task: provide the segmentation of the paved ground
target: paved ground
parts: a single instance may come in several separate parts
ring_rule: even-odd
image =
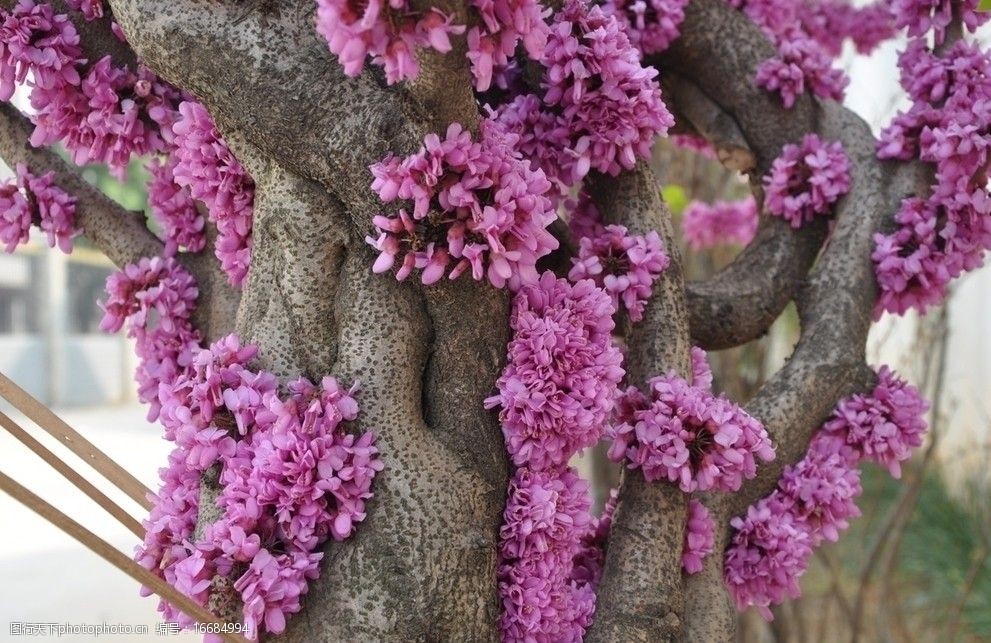
[[[0,641],[56,640],[68,643],[102,641],[136,643],[167,640],[176,643],[199,641],[200,637],[187,633],[182,635],[156,635],[157,598],[139,596],[137,583],[68,536],[4,494],[0,495]],[[67,422],[150,487],[157,488],[157,470],[163,464],[170,445],[160,437],[159,428],[144,421],[144,407],[131,405],[91,409],[73,409],[56,411]],[[138,540],[0,428],[0,469],[130,556]],[[126,624],[146,626],[149,634],[35,636],[15,637],[10,623]],[[113,494],[99,477],[18,413],[2,409],[39,440],[66,460],[120,504],[141,518],[144,512],[120,493]]]

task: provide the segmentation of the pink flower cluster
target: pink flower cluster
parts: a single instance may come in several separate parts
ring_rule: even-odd
[[[162,229],[165,242],[165,256],[173,256],[180,247],[192,252],[197,252],[205,248],[204,220],[197,209],[196,204],[189,191],[175,182],[174,174],[177,161],[174,156],[164,161],[154,157],[147,166],[150,177],[147,185],[148,203],[154,217],[158,224]]]
[[[416,77],[419,70],[415,54],[417,48],[431,48],[444,54],[452,49],[449,36],[464,33],[465,26],[451,24],[451,18],[434,8],[422,11],[413,8],[407,0],[317,0],[316,29],[327,41],[330,49],[337,56],[347,75],[356,76],[361,73],[367,56],[372,56],[373,64],[383,67],[389,84]]]
[[[814,2],[802,0],[797,5],[800,23],[804,30],[832,57],[838,57],[842,52],[843,41],[850,39],[860,54],[870,54],[880,43],[895,37],[895,22],[889,7],[888,0],[880,0],[872,4],[856,7],[846,0],[829,0]]]
[[[377,215],[372,220],[380,235],[365,239],[380,253],[372,269],[377,273],[386,272],[401,258],[397,279],[404,279],[416,268],[422,270],[421,281],[432,285],[446,274],[453,280],[470,268],[474,280],[486,278],[495,288],[515,288],[537,280],[536,261],[559,246],[547,229],[557,216],[545,194],[551,187],[542,171],[534,169],[513,150],[516,138],[485,120],[479,142],[457,123],[450,124],[444,137],[428,134],[420,151],[404,159],[391,156],[371,167],[374,178],[372,188],[386,204],[398,199],[413,200],[413,210],[400,209],[396,216]]]
[[[516,465],[541,470],[566,466],[571,456],[598,441],[617,394],[617,386],[623,375],[622,354],[612,343],[614,305],[609,296],[587,279],[571,284],[548,271],[544,273],[536,284],[524,286],[515,297],[510,325],[514,335],[508,347],[508,362],[496,384],[499,392],[485,401],[486,408],[501,407],[500,418],[508,452]]]
[[[979,0],[963,0],[959,2],[948,0],[891,0],[890,9],[898,28],[907,28],[909,37],[923,37],[932,30],[936,45],[944,42],[946,31],[953,19],[955,10],[966,29],[973,32],[988,20],[988,13],[978,10]]]
[[[543,96],[522,95],[495,111],[495,118],[510,131],[519,135],[518,147],[526,158],[533,159],[561,189],[579,183],[592,169],[612,175],[633,167],[638,158],[649,158],[653,139],[673,126],[673,118],[663,103],[655,69],[641,66],[638,52],[632,45],[615,17],[607,15],[600,7],[590,7],[580,0],[568,0],[563,9],[556,14],[541,62],[545,69],[542,84]]]
[[[573,260],[574,264],[567,277],[573,282],[589,279],[609,294],[616,309],[622,302],[632,321],[641,321],[646,304],[652,293],[652,285],[659,275],[668,267],[670,260],[656,231],[651,231],[646,235],[630,235],[624,226],[610,225],[604,228],[602,235],[581,238],[578,257]]]
[[[18,164],[16,168],[16,178],[0,187],[0,242],[4,243],[6,252],[11,253],[18,245],[28,242],[30,225],[36,222],[45,234],[49,247],[57,247],[66,254],[72,252],[73,240],[83,232],[75,226],[76,199],[54,185],[54,171],[38,177],[30,173],[24,164]]]
[[[825,143],[816,134],[805,134],[800,144],[785,145],[780,156],[774,161],[768,175],[764,177],[765,197],[765,207],[771,214],[785,218],[794,229],[814,220],[814,216],[828,213],[830,206],[850,189],[850,163],[840,142]]]
[[[178,445],[162,473],[163,485],[148,521],[145,541],[135,554],[138,562],[205,606],[210,599],[215,575],[230,577],[243,605],[244,624],[253,639],[265,631],[276,635],[284,630],[287,616],[299,611],[310,581],[319,576],[319,546],[331,537],[341,540],[350,536],[357,522],[363,521],[374,475],[383,468],[371,432],[357,437],[344,431],[343,423],[356,419],[359,409],[352,390],[343,389],[333,377],[325,377],[318,387],[304,378],[287,384],[288,396],[282,398],[275,375],[248,368],[258,349],[242,345],[235,336],[228,336],[196,354],[189,369],[180,377],[159,387],[158,396],[166,437]],[[197,494],[200,472],[219,464],[221,493],[216,503],[222,517],[206,526],[200,539],[193,533],[199,511]],[[192,622],[164,600],[159,607],[166,619],[187,626]]]
[[[565,200],[563,205],[568,214],[569,231],[573,240],[580,246],[582,239],[601,236],[605,229],[602,223],[602,217],[591,197],[585,190],[581,190],[576,198]]]
[[[35,113],[32,117],[36,127],[31,139],[33,145],[40,146],[63,142],[76,164],[105,162],[118,177],[123,175],[132,156],[162,151],[170,135],[164,131],[173,121],[179,93],[141,65],[136,72],[112,66],[110,58],[106,57],[88,66],[82,57],[77,30],[65,15],[55,14],[50,5],[29,0],[20,0],[12,10],[0,12],[0,99],[8,100],[17,84],[28,83],[31,88],[30,101]],[[82,8],[92,15],[95,8]]]
[[[752,479],[756,474],[756,459],[767,461],[774,459],[774,450],[764,427],[741,408],[722,396],[716,396],[711,390],[711,373],[697,362],[705,355],[700,350],[693,353],[693,382],[687,382],[673,371],[651,379],[647,396],[632,386],[623,394],[616,423],[606,429],[607,438],[612,442],[607,455],[616,462],[626,461],[628,468],[641,469],[647,481],[665,480],[677,483],[684,492],[715,490],[731,492],[739,489],[744,479]]]
[[[802,7],[804,3],[798,0],[731,0],[731,4],[743,10],[748,17],[763,30],[777,48],[777,56],[765,61],[758,67],[756,81],[758,86],[779,94],[785,107],[790,109],[798,96],[809,90],[818,97],[841,100],[849,80],[840,70],[832,68],[832,59],[826,48],[814,39],[806,29]]]
[[[589,570],[589,551],[585,546],[586,538],[595,533],[596,527],[590,515],[590,500],[587,483],[569,468],[557,473],[522,468],[511,479],[503,525],[500,531],[500,562],[498,579],[504,611],[498,623],[504,643],[580,641],[591,623],[595,608],[594,582],[601,572],[593,559]]]
[[[617,394],[617,385],[623,376],[622,355],[612,342],[614,305],[608,294],[586,279],[573,284],[546,271],[536,284],[524,286],[516,296],[510,323],[515,335],[508,348],[508,363],[497,382],[498,394],[484,401],[487,408],[501,407],[500,416],[508,452],[517,468],[511,480],[500,539],[499,587],[504,609],[499,624],[504,642],[535,641],[540,643],[580,640],[591,622],[595,607],[595,588],[601,575],[603,548],[611,519],[611,508],[598,520],[591,518],[588,485],[567,464],[573,455],[598,441]]]
[[[106,287],[108,298],[102,305],[105,312],[100,324],[101,330],[115,332],[126,326],[128,336],[136,340],[136,352],[140,360],[135,375],[140,400],[150,405],[148,420],[155,420],[160,416],[161,404],[158,397],[160,385],[170,385],[190,368],[193,356],[201,339],[190,318],[195,309],[198,292],[193,277],[172,258],[142,258],[138,263],[128,265],[108,277]]]
[[[66,4],[70,7],[82,13],[87,21],[103,17],[104,13],[104,7],[103,0],[65,0]]]
[[[710,204],[699,201],[693,201],[687,206],[682,215],[681,226],[683,235],[690,247],[696,251],[713,248],[721,244],[731,244],[746,245],[751,241],[756,233],[758,222],[756,203],[752,195],[742,200],[729,202],[721,201]]]
[[[943,299],[950,280],[983,264],[985,251],[991,246],[991,200],[986,186],[988,151],[991,140],[991,112],[987,109],[991,96],[991,57],[976,46],[962,41],[952,46],[942,58],[930,52],[924,40],[913,41],[899,59],[902,85],[914,103],[908,111],[899,113],[881,135],[878,147],[879,158],[919,159],[934,166],[935,182],[928,197],[905,198],[895,216],[896,229],[890,234],[876,233],[873,258],[881,294],[874,313],[877,318],[885,311],[901,314],[912,307],[922,312]]]
[[[478,20],[478,24],[470,27],[467,33],[468,55],[477,91],[487,91],[491,86],[492,80],[510,66],[519,42],[531,59],[539,59],[546,44],[549,30],[545,20],[552,11],[543,6],[539,0],[472,0],[469,4]]]
[[[632,45],[644,56],[660,53],[667,49],[673,41],[679,37],[681,24],[684,19],[684,10],[689,0],[606,0],[602,6],[606,14],[615,16],[621,27],[628,37]]]
[[[217,225],[218,236],[215,246],[215,252],[232,285],[241,285],[246,277],[250,265],[254,195],[254,183],[247,171],[234,155],[220,134],[205,107],[198,102],[186,101],[178,106],[179,118],[172,127],[175,139],[174,159],[169,164],[173,171],[174,182],[177,186],[189,188],[190,195],[206,205],[210,220]],[[190,238],[195,228],[195,219],[187,210],[181,217],[185,234]]]
[[[699,500],[690,499],[688,509],[688,515],[684,537],[682,559],[682,569],[689,574],[695,574],[702,570],[702,560],[713,551],[715,539],[715,524],[709,513],[708,509]]]
[[[917,389],[898,377],[885,365],[878,370],[878,383],[869,395],[857,394],[843,400],[839,403],[832,416],[823,426],[823,431],[838,438],[855,451],[858,457],[875,463],[886,468],[893,477],[899,478],[901,474],[900,462],[907,460],[914,449],[920,446],[927,427],[924,416],[929,407]]]
[[[879,381],[870,395],[855,395],[840,401],[832,416],[813,439],[803,459],[786,468],[774,492],[749,508],[746,516],[732,519],[731,525],[736,531],[725,554],[724,579],[739,609],[755,605],[766,619],[771,619],[770,606],[800,595],[798,580],[805,571],[814,549],[824,541],[835,542],[852,518],[861,515],[854,501],[862,492],[858,465],[864,458],[886,466],[893,475],[900,475],[899,462],[909,457],[912,448],[920,444],[925,425],[922,417],[927,407],[914,388],[899,379],[885,366],[878,371]]]

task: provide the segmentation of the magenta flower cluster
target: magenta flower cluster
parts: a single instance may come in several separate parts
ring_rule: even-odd
[[[632,45],[644,56],[660,53],[667,49],[673,41],[680,36],[680,26],[685,17],[684,12],[689,0],[607,0],[601,5],[606,14],[615,16],[620,26],[627,35]]]
[[[987,22],[989,16],[978,8],[979,0],[962,0],[958,2],[950,0],[891,0],[890,9],[898,28],[907,28],[909,37],[923,37],[932,31],[936,45],[944,41],[947,29],[954,18],[954,11],[958,15],[962,25],[972,32],[976,31],[977,27]]]
[[[337,56],[347,75],[356,76],[361,73],[367,57],[371,55],[373,64],[383,67],[389,84],[416,77],[420,70],[415,55],[418,48],[430,48],[442,53],[450,52],[451,48],[450,35],[464,33],[465,27],[452,24],[451,18],[436,9],[416,10],[405,0],[317,0],[316,24],[317,32],[327,40],[330,50]]]
[[[779,157],[775,159],[768,175],[764,177],[765,207],[767,211],[788,221],[793,228],[798,228],[814,219],[816,215],[827,214],[832,204],[850,190],[850,163],[840,142],[825,143],[815,134],[805,134],[800,144],[785,145]]]
[[[353,389],[344,389],[333,377],[325,377],[319,386],[303,378],[287,384],[288,396],[282,396],[275,375],[248,367],[258,349],[242,345],[235,336],[228,336],[194,355],[190,368],[172,383],[159,386],[158,397],[166,437],[177,444],[162,475],[163,485],[146,525],[147,536],[135,555],[138,562],[201,604],[208,604],[216,575],[229,577],[242,602],[244,624],[253,639],[265,632],[277,634],[284,630],[287,616],[299,611],[310,581],[319,577],[320,545],[330,538],[345,539],[365,516],[365,503],[370,497],[373,478],[383,467],[370,432],[357,437],[344,431],[343,423],[354,420],[359,412]],[[202,471],[219,464],[220,495],[215,502],[220,518],[207,525],[199,539],[193,531],[200,509],[195,491]],[[192,621],[163,600],[159,607],[166,619],[188,627]]]
[[[855,451],[858,457],[875,463],[886,468],[893,477],[899,478],[901,474],[900,463],[910,458],[913,450],[921,445],[927,426],[924,416],[929,407],[917,389],[898,377],[885,365],[878,370],[878,383],[869,395],[857,394],[843,400],[839,403],[831,418],[823,425],[823,432],[838,438]]]
[[[889,6],[889,0],[879,0],[871,4],[856,7],[846,0],[826,0],[819,2],[798,2],[797,7],[801,26],[829,55],[835,58],[841,54],[844,41],[849,39],[860,54],[869,54],[881,43],[894,37],[896,29],[895,21]]]
[[[710,204],[699,201],[692,201],[684,210],[681,221],[682,234],[689,246],[696,251],[710,249],[722,244],[747,245],[755,236],[758,223],[758,216],[755,199],[751,196],[739,201],[720,201]]]
[[[711,392],[711,372],[697,360],[704,360],[704,354],[699,350],[693,353],[693,382],[687,382],[673,371],[650,380],[647,395],[631,386],[623,395],[617,421],[605,431],[611,443],[608,454],[613,461],[626,463],[630,469],[641,469],[646,481],[666,480],[677,484],[685,492],[716,490],[731,492],[739,489],[744,479],[752,479],[756,474],[756,460],[771,461],[775,452],[762,424],[729,400]]]
[[[215,253],[231,284],[240,286],[246,277],[250,265],[254,195],[254,183],[247,171],[230,150],[204,106],[196,102],[186,101],[178,106],[179,118],[172,127],[175,139],[174,157],[170,164],[175,185],[189,189],[190,195],[206,205],[210,220],[216,224],[218,235],[215,246]],[[178,231],[187,238],[195,238],[196,218],[186,209],[181,216],[182,228]],[[177,237],[176,242],[183,245]]]
[[[512,65],[517,46],[521,43],[528,56],[533,59],[539,59],[545,47],[549,31],[546,19],[552,12],[538,0],[471,0],[469,4],[476,20],[467,32],[468,56],[477,91],[487,91],[491,86],[493,78],[497,79]]]
[[[704,558],[713,552],[715,539],[715,524],[708,510],[700,500],[690,499],[688,507],[688,515],[684,537],[682,559],[682,569],[689,574],[695,574],[702,570]]]
[[[608,15],[599,7],[590,7],[580,0],[569,0],[555,16],[541,62],[544,68],[542,96],[524,95],[497,109],[495,116],[508,130],[519,135],[518,147],[527,159],[533,159],[562,190],[579,182],[593,169],[611,175],[632,168],[638,158],[649,158],[653,139],[673,126],[673,118],[663,103],[655,69],[641,66],[639,55],[615,17]]]
[[[786,468],[774,491],[749,508],[746,515],[732,519],[731,525],[736,531],[725,554],[724,579],[739,609],[755,605],[765,618],[771,619],[770,606],[800,595],[798,580],[805,571],[814,549],[825,541],[835,542],[852,518],[861,515],[855,501],[862,491],[858,466],[864,458],[886,466],[893,475],[900,475],[899,462],[908,458],[913,447],[919,446],[926,425],[922,417],[928,407],[915,389],[896,377],[886,366],[878,371],[879,381],[870,395],[855,395],[840,401],[832,416],[812,440],[803,460]]]
[[[653,283],[670,264],[670,260],[656,231],[651,231],[646,235],[631,235],[623,225],[608,225],[599,236],[581,238],[578,257],[574,259],[568,278],[574,282],[589,279],[609,294],[616,309],[622,304],[632,321],[641,321],[647,302],[651,296]]]
[[[798,97],[808,90],[818,97],[842,101],[845,88],[849,80],[841,71],[832,67],[832,58],[828,50],[813,37],[806,28],[805,2],[797,0],[729,0],[732,5],[744,11],[748,18],[760,27],[777,48],[777,55],[765,61],[757,68],[756,82],[758,86],[778,94],[786,108],[790,108]],[[857,22],[853,21],[843,26],[856,26]]]
[[[624,374],[621,352],[612,343],[614,305],[609,294],[596,287],[590,279],[572,284],[548,271],[544,273],[536,284],[524,286],[515,297],[510,321],[513,337],[508,346],[508,362],[496,384],[499,393],[484,401],[487,408],[501,407],[500,418],[508,452],[517,466],[541,470],[564,467],[575,453],[598,442],[617,393],[617,386]]]
[[[86,20],[92,20],[103,17],[104,13],[104,7],[103,0],[65,0],[67,5],[83,14]]]
[[[500,539],[499,589],[504,608],[499,624],[504,642],[547,642],[580,640],[591,623],[595,606],[595,588],[601,575],[603,547],[611,519],[610,509],[598,521],[591,518],[588,486],[568,464],[573,455],[597,442],[613,406],[623,374],[621,353],[612,342],[614,305],[609,295],[587,279],[572,284],[548,271],[534,284],[524,286],[515,297],[510,323],[514,334],[508,348],[508,362],[496,384],[498,393],[485,401],[486,408],[500,407],[500,419],[507,449],[516,468],[510,484]]]
[[[149,405],[148,420],[159,418],[161,407],[158,397],[160,385],[169,386],[191,367],[193,355],[198,349],[201,338],[190,319],[195,309],[198,291],[191,275],[172,258],[142,258],[137,264],[130,264],[109,276],[106,283],[107,299],[102,305],[105,313],[100,325],[101,329],[108,332],[115,332],[126,326],[128,336],[135,339],[135,350],[140,360],[134,377],[138,385],[138,398]]]
[[[109,56],[88,65],[83,58],[77,31],[65,15],[55,14],[50,4],[21,0],[9,11],[0,11],[0,99],[9,100],[17,84],[29,84],[35,130],[30,141],[37,147],[62,142],[77,165],[99,162],[107,164],[115,175],[122,177],[132,156],[164,151],[168,137],[167,130],[173,120],[180,93],[157,78],[144,66],[139,65],[137,71],[113,66]]]
[[[896,229],[889,234],[877,233],[872,256],[881,293],[875,309],[875,318],[885,311],[902,314],[912,307],[922,312],[943,299],[950,280],[983,264],[985,251],[991,247],[991,202],[987,187],[988,148],[991,143],[991,114],[986,107],[991,97],[991,58],[986,51],[960,40],[941,57],[930,51],[923,39],[912,41],[900,57],[901,82],[913,103],[908,111],[900,112],[882,132],[878,146],[878,157],[905,160],[916,158],[933,166],[935,179],[928,197],[919,196],[905,199],[895,216]]]
[[[12,253],[18,245],[28,242],[31,223],[36,223],[44,233],[49,247],[58,247],[62,252],[71,253],[73,245],[73,239],[83,233],[75,224],[76,199],[54,185],[54,171],[38,177],[30,173],[25,165],[19,163],[16,168],[16,177],[0,187],[0,243],[5,243],[5,252]]]
[[[157,223],[160,227],[165,241],[164,256],[174,256],[180,247],[191,252],[197,252],[203,249],[206,243],[204,219],[198,210],[188,188],[178,185],[175,180],[175,169],[177,160],[173,155],[164,160],[153,158],[147,167],[151,179],[147,182],[148,204]]]
[[[603,234],[605,230],[600,213],[591,197],[585,190],[581,190],[576,198],[568,198],[562,203],[567,214],[570,235],[576,244],[580,245],[583,239],[598,237]]]
[[[422,270],[421,282],[431,285],[446,275],[453,280],[470,268],[474,280],[486,278],[495,288],[514,288],[537,281],[536,261],[559,246],[547,228],[557,217],[546,194],[551,186],[541,170],[535,170],[513,150],[516,138],[485,120],[478,142],[457,123],[450,124],[444,137],[428,134],[421,149],[404,160],[391,156],[371,167],[374,178],[372,188],[386,204],[399,199],[413,201],[412,213],[404,208],[391,216],[382,213],[372,218],[379,236],[365,239],[380,253],[372,269],[378,274],[389,270],[400,260],[397,279],[404,279],[416,268]]]

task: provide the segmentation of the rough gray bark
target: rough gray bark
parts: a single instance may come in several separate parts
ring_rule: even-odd
[[[410,153],[426,135],[456,120],[474,131],[479,122],[463,56],[424,55],[422,75],[416,82],[387,87],[376,68],[347,79],[312,27],[312,0],[243,3],[208,0],[108,0],[135,51],[108,38],[106,20],[84,26],[83,45],[91,60],[107,50],[121,63],[140,59],[203,102],[257,183],[251,272],[240,296],[232,292],[209,253],[180,258],[197,278],[202,294],[198,322],[209,339],[233,331],[261,347],[260,364],[283,378],[332,374],[344,381],[361,380],[361,413],[354,430],[375,430],[387,466],[376,479],[368,517],[350,541],[327,544],[321,574],[284,637],[294,641],[485,641],[497,639],[496,544],[509,471],[495,414],[482,410],[504,360],[509,306],[507,295],[465,278],[428,287],[371,274],[372,253],[363,240],[381,204],[370,189],[368,166],[389,152]],[[759,198],[759,179],[784,145],[811,131],[842,141],[854,165],[852,192],[837,205],[835,226],[825,250],[826,224],[810,225],[795,233],[784,222],[766,217],[754,242],[730,266],[707,282],[685,284],[659,187],[645,164],[614,178],[594,177],[591,191],[605,217],[638,233],[659,230],[673,259],[639,324],[620,324],[628,346],[626,366],[632,385],[672,369],[688,375],[690,343],[713,349],[735,346],[762,335],[791,300],[798,304],[804,334],[791,360],[752,400],[747,409],[769,426],[779,454],[739,496],[703,498],[718,523],[717,550],[700,574],[683,579],[679,566],[687,497],[671,485],[645,483],[639,472],[628,473],[623,482],[590,641],[732,641],[736,622],[722,583],[721,555],[730,517],[772,488],[783,467],[801,456],[813,432],[839,398],[872,383],[862,353],[875,293],[869,236],[885,226],[901,197],[920,188],[918,168],[878,163],[867,125],[848,111],[804,97],[789,111],[750,82],[757,65],[772,52],[760,31],[722,0],[695,0],[688,5],[680,39],[656,63],[665,74],[665,98],[692,129],[714,140],[724,164],[752,170],[752,184]],[[30,126],[14,109],[0,106],[0,156],[58,172],[57,182],[79,197],[79,219],[91,240],[120,265],[162,250],[139,216],[121,211],[51,153],[26,147]],[[559,269],[572,250],[566,245],[553,257]]]

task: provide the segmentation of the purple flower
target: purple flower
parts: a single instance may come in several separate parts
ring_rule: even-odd
[[[416,268],[422,270],[421,281],[431,285],[446,275],[453,280],[469,269],[475,281],[486,277],[492,286],[516,288],[537,280],[536,261],[559,246],[556,240],[546,229],[557,218],[546,195],[551,186],[541,170],[535,170],[513,150],[517,139],[486,120],[479,142],[473,142],[471,134],[456,123],[450,125],[443,139],[435,134],[428,134],[420,151],[404,159],[388,158],[372,166],[372,188],[386,204],[400,198],[413,202],[412,212],[400,208],[396,216],[377,215],[372,219],[379,236],[365,238],[380,253],[372,269],[378,274],[391,269],[399,259],[402,263],[395,276],[402,281]]]
[[[204,222],[188,189],[180,186],[175,182],[174,173],[177,161],[176,157],[171,157],[164,162],[156,158],[151,160],[147,167],[151,177],[147,184],[148,202],[155,220],[162,229],[166,245],[165,256],[172,256],[180,247],[190,252],[197,252],[203,249],[205,245]]]
[[[823,431],[838,437],[855,450],[860,457],[885,467],[895,477],[900,477],[900,463],[908,459],[914,449],[921,445],[927,426],[924,416],[929,406],[915,387],[900,379],[885,365],[878,370],[878,383],[869,395],[857,394],[841,401],[830,418],[823,426]]]
[[[540,470],[564,466],[575,452],[597,443],[616,396],[617,386],[623,375],[622,356],[611,340],[614,308],[609,296],[587,279],[571,284],[547,271],[537,284],[524,287],[516,296],[510,321],[514,336],[508,347],[508,362],[497,383],[499,393],[485,401],[486,408],[501,407],[500,417],[507,448],[515,464]]]
[[[624,226],[610,225],[604,228],[601,234],[593,238],[585,237],[580,240],[579,254],[567,277],[574,282],[584,279],[590,279],[610,295],[616,308],[622,303],[632,321],[639,321],[652,292],[651,288],[655,280],[668,266],[670,262],[657,232],[651,231],[645,236],[629,234]]]
[[[689,384],[672,372],[650,380],[649,397],[635,398],[629,392],[624,396],[629,401],[618,423],[608,428],[606,433],[611,442],[609,457],[618,462],[626,458],[628,468],[641,468],[647,481],[664,480],[675,482],[686,492],[710,490],[737,491],[744,480],[756,476],[756,458],[766,461],[773,460],[774,452],[765,428],[742,409],[723,397],[717,397],[709,389]]]
[[[644,56],[664,52],[680,34],[680,26],[684,18],[684,9],[689,0],[608,0],[602,6],[605,13],[616,17],[621,27],[629,37],[631,43]]]
[[[246,277],[250,263],[254,196],[254,182],[240,162],[236,159],[217,129],[206,109],[198,102],[186,101],[178,106],[180,116],[172,128],[175,139],[174,159],[170,163],[175,184],[189,189],[192,198],[202,201],[206,205],[210,220],[216,223],[218,234],[214,251],[231,284],[240,286]]]
[[[545,47],[549,30],[545,20],[552,12],[537,0],[471,0],[469,5],[474,11],[478,24],[470,27],[467,34],[468,54],[476,90],[485,91],[491,87],[492,80],[511,64],[519,43],[523,44],[524,49],[530,58],[539,59]]]
[[[684,238],[694,250],[709,249],[723,243],[746,245],[754,238],[758,223],[758,215],[755,201],[751,195],[742,200],[730,202],[720,201],[710,204],[693,200],[686,208],[682,216],[681,226]]]
[[[699,500],[691,499],[688,506],[688,515],[685,529],[682,558],[682,569],[689,574],[698,573],[702,568],[702,560],[713,551],[715,538],[714,534],[715,524],[711,517],[707,508]]]
[[[828,213],[830,206],[850,189],[849,161],[840,142],[824,143],[816,134],[806,134],[800,145],[790,144],[785,146],[780,156],[775,160],[769,173],[763,180],[766,193],[765,207],[771,214],[785,218],[795,229],[813,220],[814,216]]]

